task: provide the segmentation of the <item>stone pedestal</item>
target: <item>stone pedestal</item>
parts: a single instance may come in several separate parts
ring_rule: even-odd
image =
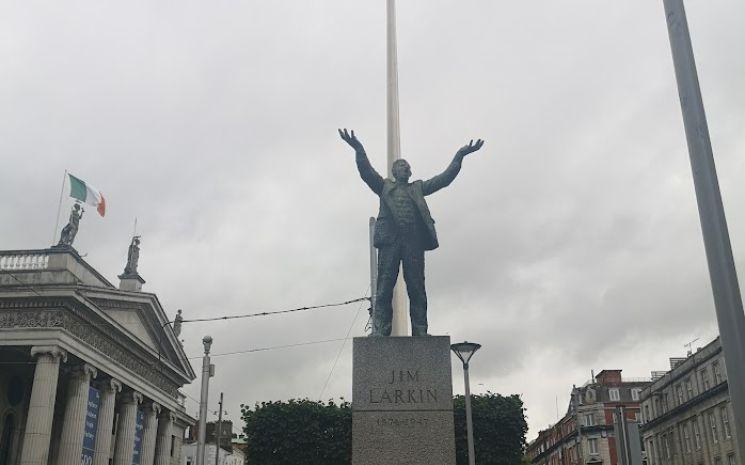
[[[353,344],[353,465],[455,465],[455,448],[450,351],[450,339],[446,336],[425,337],[377,337],[355,338]]]

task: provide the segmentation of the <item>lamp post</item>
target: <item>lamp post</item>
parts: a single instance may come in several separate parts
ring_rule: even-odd
[[[199,423],[197,449],[196,465],[204,465],[205,461],[206,420],[207,414],[209,379],[213,373],[213,367],[210,363],[210,359],[209,355],[212,342],[211,336],[205,336],[202,341],[204,346],[204,352],[202,372],[202,379],[200,401]]]
[[[469,465],[475,465],[475,456],[472,417],[470,392],[469,369],[469,362],[473,355],[481,346],[480,344],[467,342],[452,344],[451,349],[463,363],[465,394],[465,401],[467,432],[468,454]]]

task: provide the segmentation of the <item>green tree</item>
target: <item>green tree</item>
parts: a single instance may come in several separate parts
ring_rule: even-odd
[[[248,446],[248,463],[264,465],[349,465],[351,461],[351,432],[352,424],[351,405],[344,401],[337,403],[330,401],[326,403],[305,399],[259,403],[252,408],[242,404],[242,417],[245,422],[244,431]],[[521,465],[527,428],[522,400],[516,395],[509,396],[488,393],[472,396],[476,461],[477,465]],[[454,409],[457,465],[467,465],[464,396],[455,396]]]
[[[477,465],[521,465],[525,443],[527,424],[525,419],[523,402],[518,395],[504,396],[488,392],[482,395],[472,395],[472,408],[474,439],[474,445]],[[456,465],[468,465],[467,456],[468,452],[466,431],[465,402],[464,396],[456,396],[454,400],[455,429],[456,439]]]
[[[347,465],[351,463],[351,405],[347,402],[336,403],[332,400],[326,403],[306,399],[283,401],[257,403],[253,408],[242,405],[242,417],[245,422],[244,431],[248,446],[248,463],[266,465]]]

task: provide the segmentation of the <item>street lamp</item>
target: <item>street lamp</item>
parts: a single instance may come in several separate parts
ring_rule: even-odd
[[[204,465],[205,461],[206,420],[208,403],[209,378],[213,375],[213,367],[210,362],[209,354],[213,339],[209,336],[205,336],[202,341],[204,348],[204,352],[202,372],[202,378],[200,402],[199,422],[196,465]]]
[[[476,343],[467,342],[452,344],[451,349],[463,363],[464,377],[467,432],[468,453],[469,465],[475,465],[475,458],[472,417],[470,392],[469,369],[469,361],[481,345]]]

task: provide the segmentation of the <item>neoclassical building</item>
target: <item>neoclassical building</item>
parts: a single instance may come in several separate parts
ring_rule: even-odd
[[[113,285],[90,265],[70,246],[38,250],[0,251],[0,465],[176,465],[180,463],[180,452],[184,430],[196,421],[186,413],[180,388],[196,378],[167,315],[155,294],[140,291],[144,282],[135,271],[123,274],[118,287]]]

